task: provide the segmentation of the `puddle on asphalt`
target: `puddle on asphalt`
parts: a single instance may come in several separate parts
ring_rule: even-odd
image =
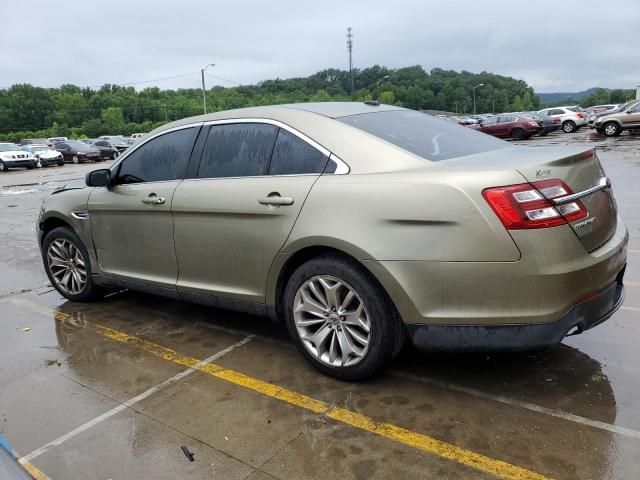
[[[0,189],[0,195],[17,195],[51,191],[73,182],[82,180],[82,178],[71,178],[67,179],[42,182],[37,182],[21,184],[17,184],[4,186]],[[24,188],[26,187],[32,187],[30,188]]]

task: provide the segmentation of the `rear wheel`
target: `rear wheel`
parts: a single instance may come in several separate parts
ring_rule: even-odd
[[[74,164],[78,164],[79,162],[79,158],[78,156],[74,156],[72,157],[72,161]]]
[[[5,164],[1,161],[0,162],[0,172],[8,171],[7,170],[7,168]]]
[[[620,126],[617,123],[613,122],[609,122],[605,124],[604,125],[602,129],[603,133],[607,136],[616,136],[620,134],[621,132]]]
[[[562,123],[562,128],[565,133],[572,133],[576,131],[576,125],[573,121],[569,120],[567,120]]]
[[[91,274],[91,267],[87,251],[77,234],[67,227],[58,227],[49,232],[45,237],[42,250],[45,269],[49,279],[56,290],[66,298],[72,301],[85,302],[96,300],[102,292],[101,288],[94,284]]]
[[[525,133],[523,129],[519,128],[516,128],[511,131],[511,138],[515,140],[521,140],[525,138]]]
[[[328,375],[345,380],[362,380],[375,374],[401,348],[402,328],[394,307],[384,291],[371,274],[350,258],[341,255],[327,254],[311,260],[299,267],[292,275],[285,290],[284,305],[285,320],[291,337],[302,354],[315,368]]]

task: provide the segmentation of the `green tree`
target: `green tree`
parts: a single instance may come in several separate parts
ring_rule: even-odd
[[[396,101],[395,95],[394,95],[393,91],[387,91],[389,90],[381,92],[380,97],[380,103],[385,104],[394,105]]]
[[[114,107],[110,107],[102,112],[101,117],[103,128],[110,134],[119,134],[124,129],[125,125],[124,117],[120,108]]]
[[[522,111],[523,107],[522,99],[521,99],[520,95],[516,94],[514,98],[512,105],[512,110],[516,112]]]

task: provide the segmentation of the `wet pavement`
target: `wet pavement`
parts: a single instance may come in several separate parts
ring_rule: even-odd
[[[597,146],[601,161],[612,181],[621,214],[630,231],[625,306],[607,322],[586,333],[566,339],[562,345],[537,352],[492,354],[420,354],[406,347],[386,372],[371,381],[355,384],[336,381],[314,372],[291,345],[283,328],[265,319],[123,291],[95,304],[68,303],[48,285],[35,242],[34,224],[42,197],[66,183],[80,181],[95,165],[69,165],[30,171],[13,171],[0,175],[0,223],[4,250],[0,263],[0,433],[37,473],[55,479],[203,478],[230,479],[302,479],[475,478],[640,479],[640,321],[640,136],[623,135],[611,140],[584,129],[573,135],[557,133],[519,143],[529,146],[571,144]],[[180,449],[184,444],[195,456],[191,463]]]

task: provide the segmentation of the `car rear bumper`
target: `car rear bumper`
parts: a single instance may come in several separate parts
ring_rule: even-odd
[[[535,349],[560,343],[565,336],[581,333],[607,320],[621,307],[624,298],[623,269],[613,283],[593,297],[575,305],[564,315],[555,321],[537,324],[495,325],[406,325],[408,336],[416,348],[426,351],[483,351]]]

